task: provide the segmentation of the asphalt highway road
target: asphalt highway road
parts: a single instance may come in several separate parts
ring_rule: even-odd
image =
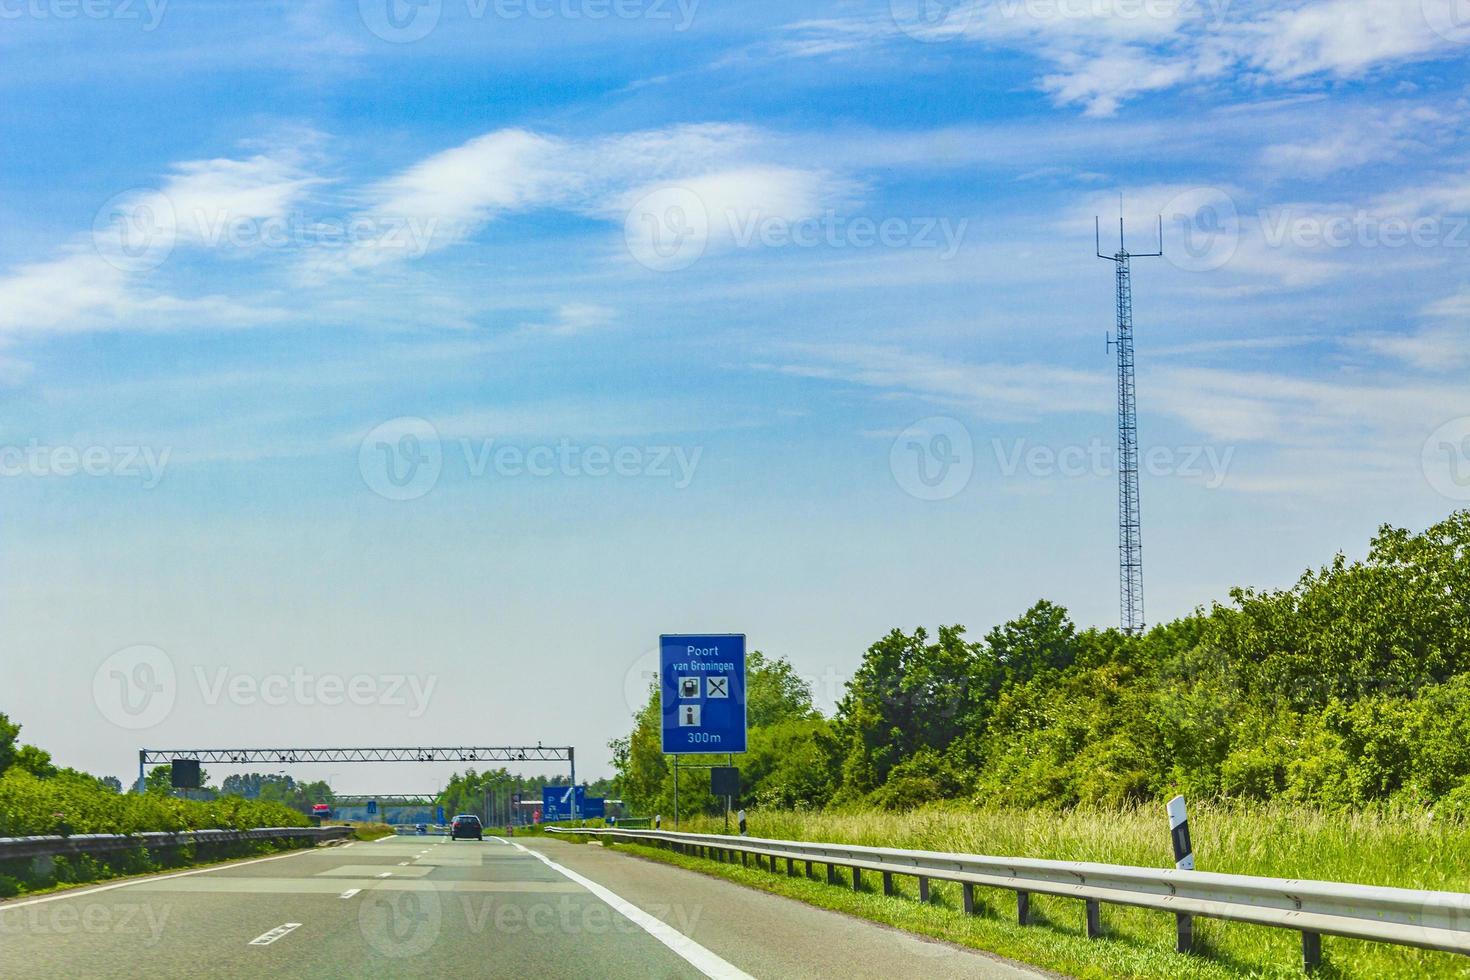
[[[0,903],[0,978],[96,977],[198,978],[479,977],[555,978],[924,977],[1035,978],[1043,975],[1023,967],[681,869],[586,845],[543,839],[466,841],[406,836],[316,849]]]

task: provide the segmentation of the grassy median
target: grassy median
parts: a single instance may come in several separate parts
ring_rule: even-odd
[[[846,871],[841,886],[685,856],[654,848],[619,844],[620,849],[951,942],[986,950],[1077,977],[1204,978],[1301,976],[1300,944],[1296,932],[1210,920],[1196,920],[1197,956],[1174,954],[1173,918],[1164,913],[1104,906],[1105,939],[1086,939],[1082,901],[1033,895],[1031,927],[1016,924],[1013,892],[978,888],[980,915],[962,915],[959,886],[936,883],[931,906],[917,903],[915,879],[898,877],[899,897],[883,897],[878,875],[864,875],[862,892],[852,892]],[[1417,814],[1320,812],[1279,806],[1258,807],[1193,807],[1190,820],[1200,870],[1470,892],[1470,826]],[[1164,867],[1172,866],[1167,826],[1159,806],[1117,811],[920,810],[908,814],[751,812],[751,836]],[[1399,980],[1428,977],[1470,977],[1470,958],[1324,936],[1324,977]],[[724,828],[722,818],[686,820],[680,830],[717,833]]]

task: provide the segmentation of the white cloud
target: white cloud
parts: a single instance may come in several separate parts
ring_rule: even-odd
[[[1408,334],[1369,334],[1354,340],[1355,344],[1423,371],[1438,372],[1462,369],[1470,365],[1470,333],[1462,323],[1452,327],[1430,327]]]
[[[1041,364],[1011,363],[967,363],[890,347],[849,344],[793,344],[780,347],[777,358],[752,365],[753,369],[869,387],[887,394],[906,394],[973,411],[994,419],[1031,419],[1053,414],[1093,410],[1108,403],[1109,378],[1102,372],[1085,372]]]
[[[933,24],[899,15],[908,5],[896,3],[891,20],[869,16],[800,21],[789,25],[769,52],[784,57],[842,56],[883,45],[913,44],[915,39],[936,43],[972,43],[1021,50],[1051,63],[1055,69],[1042,73],[1036,84],[1060,105],[1081,105],[1090,116],[1112,115],[1124,101],[1139,94],[1232,76],[1261,84],[1285,84],[1313,76],[1356,77],[1383,66],[1445,56],[1463,50],[1443,27],[1437,31],[1431,24],[1452,24],[1455,0],[1407,0],[1306,0],[1284,10],[1269,2],[1165,0],[1142,4],[1103,0],[1086,3],[1060,3],[1047,0],[974,0],[943,9],[945,16]]]

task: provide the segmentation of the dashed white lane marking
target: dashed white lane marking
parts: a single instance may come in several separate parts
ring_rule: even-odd
[[[268,946],[301,926],[301,923],[288,922],[269,931],[250,941],[247,945],[258,946]]]
[[[559,873],[580,885],[652,936],[657,940],[712,980],[755,980],[752,977],[661,920],[622,898],[603,886],[553,861],[544,855],[513,841],[506,841],[497,837],[501,843],[507,843],[521,851],[536,858]]]
[[[353,888],[340,893],[339,898],[344,899],[349,899],[360,892],[362,889]]]
[[[374,876],[379,879],[391,877],[392,872],[384,872],[376,875]]]
[[[398,866],[409,866],[411,862],[409,861],[398,862]]]
[[[81,889],[73,890],[27,900],[11,902],[0,902],[0,910],[5,910],[50,902],[82,897],[121,888],[178,878],[188,877],[260,863],[300,856],[314,852],[308,849],[294,852],[232,863],[220,866],[146,877]]]

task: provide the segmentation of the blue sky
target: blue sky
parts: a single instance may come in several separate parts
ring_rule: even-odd
[[[1422,527],[1470,499],[1470,152],[1465,135],[1470,13],[1448,0],[1312,0],[1283,4],[1132,0],[792,4],[656,0],[369,0],[322,3],[0,0],[0,124],[0,525],[5,633],[0,705],[64,763],[124,775],[139,745],[572,742],[592,775],[608,772],[605,741],[624,732],[659,632],[745,631],[752,647],[791,658],[829,708],[866,646],[890,628],[962,622],[978,634],[1045,596],[1086,625],[1117,622],[1111,266],[1093,256],[1093,215],[1113,234],[1121,193],[1134,250],[1147,250],[1162,213],[1166,257],[1135,262],[1146,599],[1150,623],[1225,597],[1231,585],[1282,586],[1339,550],[1359,555],[1379,523]],[[333,768],[339,789],[390,792],[434,788],[443,772]],[[332,682],[362,677],[361,703],[332,703]],[[283,700],[260,692],[308,674]]]

